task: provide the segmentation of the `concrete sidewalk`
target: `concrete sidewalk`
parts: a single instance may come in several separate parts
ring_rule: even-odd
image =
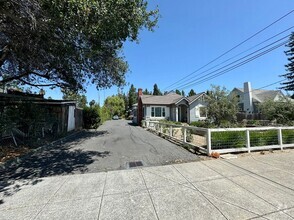
[[[229,160],[211,160],[205,161],[128,170],[49,177],[32,180],[28,182],[18,182],[3,191],[0,197],[0,219],[168,219],[290,219],[294,219],[294,150],[288,150],[283,152],[279,152],[262,155],[257,154]]]

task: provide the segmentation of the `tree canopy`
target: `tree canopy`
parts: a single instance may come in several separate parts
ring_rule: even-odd
[[[147,1],[143,0],[93,0],[89,1],[81,0],[66,1],[54,0],[9,0],[0,2],[0,85],[17,81],[20,85],[59,87],[68,88],[72,90],[83,90],[87,83],[93,83],[98,88],[124,84],[125,76],[128,66],[122,54],[123,43],[127,40],[138,41],[138,33],[143,27],[152,31],[156,25],[158,16],[158,10],[147,10]]]
[[[87,98],[84,94],[80,94],[69,90],[63,90],[63,95],[62,99],[67,100],[73,100],[77,102],[77,106],[81,108],[85,108],[87,104]]]
[[[192,89],[191,89],[188,94],[189,98],[191,96],[196,95],[196,92]]]
[[[124,114],[125,108],[125,103],[122,97],[118,96],[110,96],[112,97],[108,97],[105,101],[104,106],[105,107],[104,110],[107,110],[110,114],[111,117],[115,115],[122,116]]]
[[[228,121],[235,122],[236,120],[236,116],[238,109],[238,103],[237,98],[233,96],[229,97],[229,92],[226,88],[222,88],[219,86],[212,86],[211,90],[207,92],[206,100],[207,102],[207,110],[208,118],[212,120],[215,124],[220,125],[222,121]]]
[[[132,83],[128,93],[128,108],[131,109],[133,105],[133,104],[137,103],[137,96],[136,89]]]
[[[158,87],[157,84],[154,84],[153,93],[153,95],[162,95],[162,93]]]
[[[287,81],[282,83],[282,89],[284,89],[288,91],[294,91],[294,32],[292,32],[289,43],[286,46],[290,48],[284,53],[288,56],[288,61],[290,62],[286,65],[285,65],[287,72],[287,73],[282,75],[282,77],[285,77]]]

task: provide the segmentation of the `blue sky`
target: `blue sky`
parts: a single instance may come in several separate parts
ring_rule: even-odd
[[[137,88],[152,90],[155,82],[161,90],[167,90],[181,88],[181,82],[171,87],[167,87],[211,61],[294,9],[294,0],[192,0],[178,1],[156,0],[148,2],[151,9],[158,5],[161,16],[158,25],[154,32],[141,31],[139,44],[132,42],[126,42],[123,53],[129,64],[130,71],[126,75],[126,81],[130,84],[124,87],[123,92],[128,92],[131,83]],[[250,81],[253,88],[259,88],[283,79],[278,76],[286,71],[284,65],[288,62],[284,52],[287,48],[283,46],[245,65],[223,75],[205,82],[185,88],[186,95],[193,88],[197,93],[208,90],[211,84],[223,86],[230,90],[236,87],[242,87],[244,82]],[[294,12],[215,62],[188,78],[189,79],[233,56],[240,53],[286,29],[294,25]],[[114,87],[110,89],[97,91],[94,86],[89,86],[86,93],[88,101],[100,99],[101,105],[107,96],[117,94],[118,88]],[[291,33],[294,28],[288,31],[272,40],[238,57],[239,58]],[[59,90],[47,91],[46,97],[50,96],[57,99],[63,97]],[[276,89],[280,84],[274,84],[266,89]]]

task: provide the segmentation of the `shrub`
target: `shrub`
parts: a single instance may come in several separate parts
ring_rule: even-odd
[[[211,135],[211,144],[214,149],[231,148],[238,148],[245,147],[246,145],[246,136],[245,132],[241,131],[226,131],[222,132],[212,132]]]
[[[277,130],[270,130],[268,131],[254,131],[250,132],[250,142],[252,147],[257,146],[275,145],[279,144],[278,143],[278,135]]]
[[[282,130],[282,136],[283,144],[290,144],[294,143],[294,130]]]
[[[86,129],[89,129],[94,128],[95,129],[99,127],[101,121],[99,111],[99,107],[90,107],[86,106],[83,110],[83,114],[84,126]]]

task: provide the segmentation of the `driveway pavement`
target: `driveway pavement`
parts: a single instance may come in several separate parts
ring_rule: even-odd
[[[283,152],[269,153],[265,155],[256,154],[229,160],[220,159],[161,166],[148,167],[104,172],[35,178],[27,180],[18,180],[12,185],[5,187],[0,195],[0,213],[1,219],[113,219],[200,219],[294,219],[294,150],[288,150]]]

